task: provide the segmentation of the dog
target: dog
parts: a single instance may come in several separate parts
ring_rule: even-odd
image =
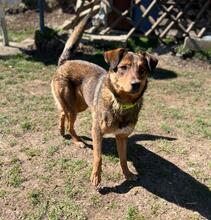
[[[93,167],[90,180],[95,187],[101,182],[102,148],[102,139],[104,134],[113,133],[116,138],[117,149],[123,174],[127,180],[136,180],[137,176],[129,170],[127,163],[127,141],[128,137],[132,132],[138,120],[138,115],[143,103],[143,95],[147,88],[148,80],[148,76],[155,68],[158,62],[158,59],[146,52],[135,53],[129,52],[124,48],[120,48],[108,51],[104,53],[104,58],[109,66],[109,70],[107,71],[101,67],[93,63],[81,60],[71,60],[72,53],[79,39],[87,21],[88,17],[85,17],[74,30],[67,42],[59,61],[59,65],[57,70],[53,77],[51,85],[53,95],[60,114],[60,121],[59,128],[61,135],[65,135],[65,121],[67,124],[68,130],[72,138],[73,143],[84,148],[84,143],[77,135],[74,128],[74,123],[78,113],[83,111],[89,107],[92,114],[92,130],[93,152]]]

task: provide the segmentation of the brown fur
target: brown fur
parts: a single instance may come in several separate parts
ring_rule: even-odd
[[[63,136],[65,132],[65,121],[73,141],[77,145],[84,146],[84,144],[77,135],[74,129],[74,124],[78,112],[84,111],[89,106],[92,113],[92,126],[93,154],[94,158],[93,163],[93,168],[91,177],[91,181],[95,186],[98,185],[101,179],[101,166],[102,162],[101,155],[101,143],[103,135],[107,133],[114,133],[116,137],[117,148],[123,173],[126,179],[134,180],[137,177],[128,169],[126,153],[127,149],[126,143],[128,137],[133,130],[138,119],[138,115],[142,105],[142,98],[147,86],[147,78],[149,71],[155,68],[157,64],[157,59],[147,53],[142,53],[138,54],[126,51],[122,48],[105,52],[105,60],[110,66],[110,70],[107,72],[99,66],[86,61],[78,60],[65,61],[57,70],[51,83],[53,95],[60,113],[60,132]],[[141,85],[134,90],[132,83],[138,83]],[[126,109],[122,108],[126,105]]]

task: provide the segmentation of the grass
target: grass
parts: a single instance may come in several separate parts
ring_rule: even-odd
[[[16,42],[20,42],[24,40],[30,36],[31,37],[33,37],[34,32],[34,28],[30,27],[23,29],[16,31],[18,30],[14,31],[9,29],[8,32],[10,42],[11,41]]]
[[[10,186],[16,187],[20,187],[24,180],[24,179],[22,175],[21,165],[18,163],[13,163],[11,168],[9,170],[8,174],[7,181]]]
[[[41,150],[40,149],[32,148],[24,147],[26,148],[21,149],[21,152],[24,152],[29,158],[36,157],[41,155]]]
[[[28,198],[33,205],[34,206],[38,205],[42,202],[44,195],[42,191],[43,190],[37,189],[33,189],[32,191],[28,193]]]
[[[0,198],[2,199],[6,197],[7,193],[7,191],[2,189],[0,189]]]
[[[108,209],[117,209],[118,205],[115,201],[111,201],[109,205],[108,204]]]
[[[23,121],[23,123],[22,121],[20,125],[24,132],[30,131],[33,130],[33,126],[31,122],[29,121]]]
[[[26,214],[25,219],[30,220],[34,220],[43,219],[44,216],[47,216],[47,219],[51,220],[70,219],[84,220],[87,218],[86,217],[83,213],[79,211],[79,207],[72,201],[68,199],[64,199],[66,200],[52,200],[41,204],[36,206],[33,212]]]
[[[186,48],[181,44],[177,46],[175,51],[180,54],[187,55],[191,54],[190,55],[189,57],[195,58],[209,62],[211,61],[211,51],[210,49],[198,51],[193,51],[187,48]]]
[[[126,215],[126,220],[145,220],[145,217],[142,215],[141,214],[136,206],[130,205],[129,207],[128,205],[127,217]]]
[[[91,197],[91,203],[92,203],[94,207],[100,207],[102,202],[102,197],[99,196],[99,195],[95,195]]]
[[[146,37],[137,37],[135,38],[130,38],[128,42],[128,45],[127,45],[130,49],[131,50],[136,52],[145,51],[152,52],[153,48],[154,48],[158,45],[158,41],[155,39],[150,39]]]
[[[113,173],[109,172],[104,171],[102,175],[102,178],[104,178],[108,181],[118,182],[119,181],[122,179],[122,174],[121,173],[117,171],[115,171],[111,172]]]
[[[78,195],[80,195],[82,190],[78,187],[74,186],[74,182],[73,184],[72,181],[68,180],[65,184],[64,189],[65,193],[69,198],[73,198],[77,196]]]
[[[86,216],[82,213],[79,211],[79,207],[73,202],[70,200],[55,201],[57,200],[53,201],[50,209],[49,210],[48,215],[49,219],[54,220],[58,220],[62,218],[65,219],[70,219],[85,220],[86,218]]]
[[[53,156],[53,154],[56,154],[54,153],[58,152],[59,148],[59,146],[51,146],[47,149],[47,153],[49,156]]]
[[[172,128],[171,127],[167,122],[163,121],[162,123],[161,121],[161,130],[162,128],[164,132],[165,131],[167,133],[171,133],[172,132]]]

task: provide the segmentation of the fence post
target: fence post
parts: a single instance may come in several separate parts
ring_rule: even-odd
[[[39,15],[40,17],[40,29],[41,33],[44,33],[44,0],[38,0]]]
[[[5,17],[4,10],[1,6],[0,4],[0,27],[2,32],[3,38],[3,45],[5,46],[9,46],[9,42],[7,30]]]

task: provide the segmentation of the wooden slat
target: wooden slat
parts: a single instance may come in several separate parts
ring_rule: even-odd
[[[174,17],[176,16],[174,16],[168,12],[166,7],[164,5],[160,5],[162,9],[166,12],[167,12],[168,15],[171,19],[173,21],[177,24],[178,27],[184,34],[189,35],[189,33],[187,33],[185,27],[178,21],[179,20]]]
[[[171,28],[176,22],[177,21],[171,21],[168,26],[164,29],[165,30],[161,32],[163,33],[160,34],[160,36],[162,39],[168,32]],[[183,12],[179,12],[176,17],[175,19],[178,20],[183,14]]]
[[[160,29],[164,29],[160,35],[161,38],[167,35],[169,31],[173,28],[174,25],[184,34],[187,36],[191,36],[194,30],[196,33],[198,21],[200,23],[203,14],[209,6],[211,0],[205,0],[205,1],[200,9],[192,8],[197,11],[196,15],[188,16],[189,9],[191,9],[193,5],[198,6],[198,2],[196,5],[194,0],[188,1],[184,0],[182,5],[175,0],[151,0],[150,6],[146,7],[142,4],[143,0],[140,0],[132,6],[122,12],[116,7],[111,5],[111,0],[93,0],[86,4],[82,6],[84,7],[79,8],[80,13],[78,13],[76,18],[80,19],[89,12],[89,7],[94,4],[95,6],[98,5],[97,10],[95,10],[96,14],[98,12],[100,7],[98,3],[102,2],[119,16],[117,18],[109,27],[102,28],[104,29],[99,32],[99,27],[95,28],[99,34],[103,34],[99,38],[107,39],[105,34],[108,33],[120,23],[122,19],[125,19],[132,27],[128,33],[122,38],[121,36],[122,41],[128,40],[131,36],[138,28],[143,20],[143,19],[147,17],[152,25],[150,29],[146,31],[145,36],[149,36],[153,31],[158,37]],[[136,24],[130,17],[130,11],[135,5],[141,8],[142,14]],[[162,14],[159,13],[159,18],[155,20],[150,14],[150,12],[157,2],[159,4]],[[207,26],[205,25],[200,31],[197,36],[200,37],[203,35],[206,30]],[[164,19],[168,20],[166,24],[163,24]],[[109,39],[118,39],[113,36]],[[186,22],[181,22],[181,18],[182,16],[182,21]],[[195,18],[194,20],[191,18]],[[164,25],[161,27],[162,24]]]
[[[100,8],[100,6],[98,5],[94,5],[93,8],[90,8],[86,10],[82,11],[79,13],[78,13],[70,19],[64,23],[61,27],[62,31],[63,30],[73,29],[78,23],[81,19],[83,17],[89,13],[91,11],[92,11],[91,14],[92,12],[92,17],[96,15],[98,12]]]
[[[79,13],[81,8],[83,8],[84,4],[85,4],[85,0],[83,0],[81,3],[81,4],[78,9],[77,6],[78,0],[76,3],[76,13],[78,14]],[[76,14],[76,16],[77,16],[77,15]]]
[[[126,15],[127,16],[132,8],[135,6],[139,6],[141,4],[141,0],[140,1],[136,3],[137,4],[131,6],[131,7],[120,14],[123,16],[119,16],[116,20],[111,26],[106,28],[106,29],[101,31],[101,32],[99,33],[104,34],[110,31],[111,29],[116,27],[123,18],[124,16],[124,19]]]
[[[204,26],[198,34],[197,37],[201,38],[206,30],[207,30],[207,28],[211,23],[211,19],[209,19],[205,27]]]
[[[91,8],[100,3],[100,0],[94,0],[90,2],[88,4],[82,4],[82,5],[79,9],[78,7],[77,13],[80,13],[86,10]],[[86,1],[82,2],[84,3]]]
[[[154,18],[150,15],[148,15],[148,18],[151,24],[154,24],[156,22]],[[144,12],[145,14],[146,9],[142,4],[140,7],[140,8],[143,14]]]
[[[127,35],[126,39],[127,41],[132,34],[133,34],[140,24],[142,22],[143,18],[145,18],[148,14],[150,11],[154,6],[157,2],[157,0],[153,0],[146,10],[143,14],[141,18],[132,29],[131,29]]]
[[[157,20],[152,26],[145,34],[145,36],[149,36],[155,29],[162,21],[167,15],[167,14],[165,11]],[[175,6],[172,5],[171,6],[170,5],[168,9],[167,9],[169,13],[173,8]]]
[[[186,30],[186,32],[190,32],[190,31],[196,23],[198,20],[202,15],[209,5],[210,4],[210,0],[207,0],[207,1],[203,7],[201,9],[197,15],[194,21],[192,22],[191,23],[189,26]]]
[[[92,10],[92,15],[93,17],[96,13],[97,15],[98,10],[99,12],[100,6],[99,5],[95,5],[93,8],[93,9],[90,8],[86,10],[81,12],[78,17],[80,19],[90,12]]]
[[[109,0],[102,0],[102,2],[103,2],[111,9],[117,14],[123,18],[121,19],[126,19],[133,27],[135,25],[131,18],[127,17],[128,16],[124,16],[123,17],[122,12],[119,11],[115,6],[111,6],[109,2],[107,1]]]

